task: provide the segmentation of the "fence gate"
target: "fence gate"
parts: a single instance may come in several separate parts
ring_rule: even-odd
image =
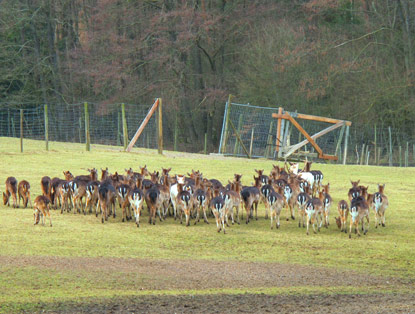
[[[351,122],[347,121],[315,116],[286,111],[281,108],[274,108],[254,106],[247,104],[236,104],[228,101],[226,105],[220,142],[219,153],[226,155],[255,157],[256,158],[278,158],[282,159],[304,157],[337,160],[343,150],[343,160],[346,160],[347,152],[347,139]],[[344,148],[340,147],[344,140]]]

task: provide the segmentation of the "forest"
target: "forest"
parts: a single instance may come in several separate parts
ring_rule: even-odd
[[[5,106],[49,104],[50,110],[58,110],[61,105],[90,101],[104,106],[115,103],[152,104],[157,96],[163,98],[163,121],[169,131],[177,120],[181,139],[194,144],[196,150],[202,148],[206,132],[209,147],[217,147],[222,125],[225,103],[230,93],[234,101],[262,106],[282,106],[287,110],[348,120],[363,128],[372,128],[374,124],[383,127],[391,127],[414,139],[413,124],[415,117],[414,63],[415,1],[405,0],[193,0],[189,1],[155,0],[2,0],[0,6],[0,103]]]

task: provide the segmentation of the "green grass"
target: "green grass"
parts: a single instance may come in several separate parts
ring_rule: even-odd
[[[325,176],[325,182],[330,182],[332,196],[336,205],[332,207],[329,229],[323,229],[319,234],[306,236],[304,228],[299,229],[295,221],[286,222],[287,210],[283,211],[280,230],[270,230],[269,220],[263,220],[263,206],[260,207],[260,219],[249,224],[230,226],[226,235],[218,234],[212,220],[210,226],[203,223],[187,228],[171,219],[153,226],[147,225],[145,215],[140,228],[134,227],[133,223],[121,223],[119,216],[102,225],[94,215],[61,214],[57,211],[52,211],[53,227],[32,226],[32,209],[15,209],[0,205],[0,256],[116,257],[125,258],[211,260],[273,262],[329,267],[379,275],[415,280],[415,239],[412,195],[415,181],[415,170],[411,168],[392,168],[368,166],[349,166],[322,164],[313,164],[312,168],[322,170]],[[40,178],[45,175],[62,177],[62,170],[69,170],[76,175],[85,173],[85,169],[91,167],[108,167],[110,171],[123,173],[125,168],[131,167],[136,170],[146,164],[150,170],[159,170],[163,167],[172,167],[172,173],[182,174],[194,169],[200,170],[206,177],[220,179],[223,183],[232,178],[234,173],[243,173],[243,184],[251,184],[255,169],[264,169],[267,174],[276,162],[264,160],[251,160],[169,152],[160,157],[156,151],[135,148],[132,153],[124,153],[120,147],[92,145],[91,152],[85,152],[84,145],[67,143],[50,143],[50,152],[45,151],[44,142],[25,140],[25,153],[19,153],[19,139],[0,138],[0,190],[4,189],[4,182],[8,176],[14,176],[19,180],[26,179],[31,183],[32,199],[40,193]],[[67,273],[56,273],[28,267],[2,267],[0,269],[0,287],[7,286],[9,293],[0,293],[0,311],[13,308],[14,304],[25,304],[24,308],[29,308],[32,301],[52,302],[83,297],[107,297],[145,293],[136,290],[123,281],[103,282],[99,290],[95,284],[96,278],[81,277],[69,269]],[[360,179],[362,184],[369,185],[369,192],[373,192],[378,183],[386,183],[385,191],[389,198],[390,205],[386,215],[386,228],[374,228],[372,212],[370,229],[368,235],[350,240],[338,231],[333,219],[337,214],[337,201],[346,199],[351,179]],[[341,293],[347,291],[367,291],[366,287],[357,285],[355,289],[338,287],[334,283],[330,291]],[[293,287],[287,290],[302,293],[317,291],[318,287]],[[267,288],[268,292],[284,290]],[[184,291],[168,291],[179,294]]]

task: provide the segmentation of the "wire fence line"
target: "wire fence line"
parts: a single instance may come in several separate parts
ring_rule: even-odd
[[[232,103],[226,105],[219,148],[219,152],[225,155],[245,157],[249,151],[254,158],[278,158],[276,151],[277,143],[277,119],[271,117],[273,113],[278,113],[278,107],[262,107],[243,104]],[[359,125],[352,123],[347,136],[348,141],[346,159],[346,164],[359,164],[399,166],[415,166],[415,139],[413,135],[405,133],[400,130],[385,126],[367,125]],[[338,156],[338,163],[343,162],[344,152],[344,142],[347,134],[341,127],[318,138],[316,142],[325,154]],[[284,138],[279,138],[288,146],[298,143],[305,139],[299,130],[286,120],[282,120],[281,128]],[[332,124],[323,122],[297,119],[298,123],[311,135],[315,134]],[[303,158],[305,155],[318,157],[310,143],[301,148],[297,155]],[[227,115],[232,126],[226,127],[226,121]],[[236,130],[243,144],[237,139]],[[295,117],[296,113],[290,113]]]
[[[48,126],[48,139],[51,141],[85,143],[85,116],[84,103],[69,105],[49,105],[47,110]],[[88,102],[90,141],[95,144],[123,145],[122,104],[99,105]],[[27,105],[23,107],[23,132],[24,138],[40,140],[45,139],[45,106],[41,105]],[[0,105],[0,136],[15,137],[20,137],[20,108],[8,105]],[[146,115],[149,109],[148,105],[125,104],[125,114],[129,140],[133,137],[138,127]],[[157,148],[157,134],[156,119],[154,115],[149,121],[142,134],[134,146],[152,148]]]

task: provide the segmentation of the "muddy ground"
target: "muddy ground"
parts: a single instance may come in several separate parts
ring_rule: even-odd
[[[311,295],[279,295],[273,296],[258,294],[229,295],[225,294],[168,296],[164,295],[153,295],[104,300],[89,300],[80,302],[42,305],[36,307],[51,312],[78,313],[231,313],[239,312],[252,313],[278,312],[283,313],[333,313],[415,313],[415,282],[410,279],[386,278],[359,273],[348,270],[341,270],[322,267],[292,265],[288,264],[197,260],[155,260],[115,258],[53,257],[20,256],[16,257],[0,256],[0,266],[13,265],[17,267],[38,267],[43,270],[49,269],[58,274],[69,272],[74,276],[86,278],[96,286],[108,289],[115,286],[135,290],[151,290],[153,294],[160,290],[185,290],[262,288],[277,287],[283,288],[308,287],[321,287],[325,288],[336,287],[366,287],[375,289],[377,294],[361,295],[331,295],[327,294]],[[409,289],[414,286],[414,294],[378,294],[384,288],[397,288],[399,287]]]

